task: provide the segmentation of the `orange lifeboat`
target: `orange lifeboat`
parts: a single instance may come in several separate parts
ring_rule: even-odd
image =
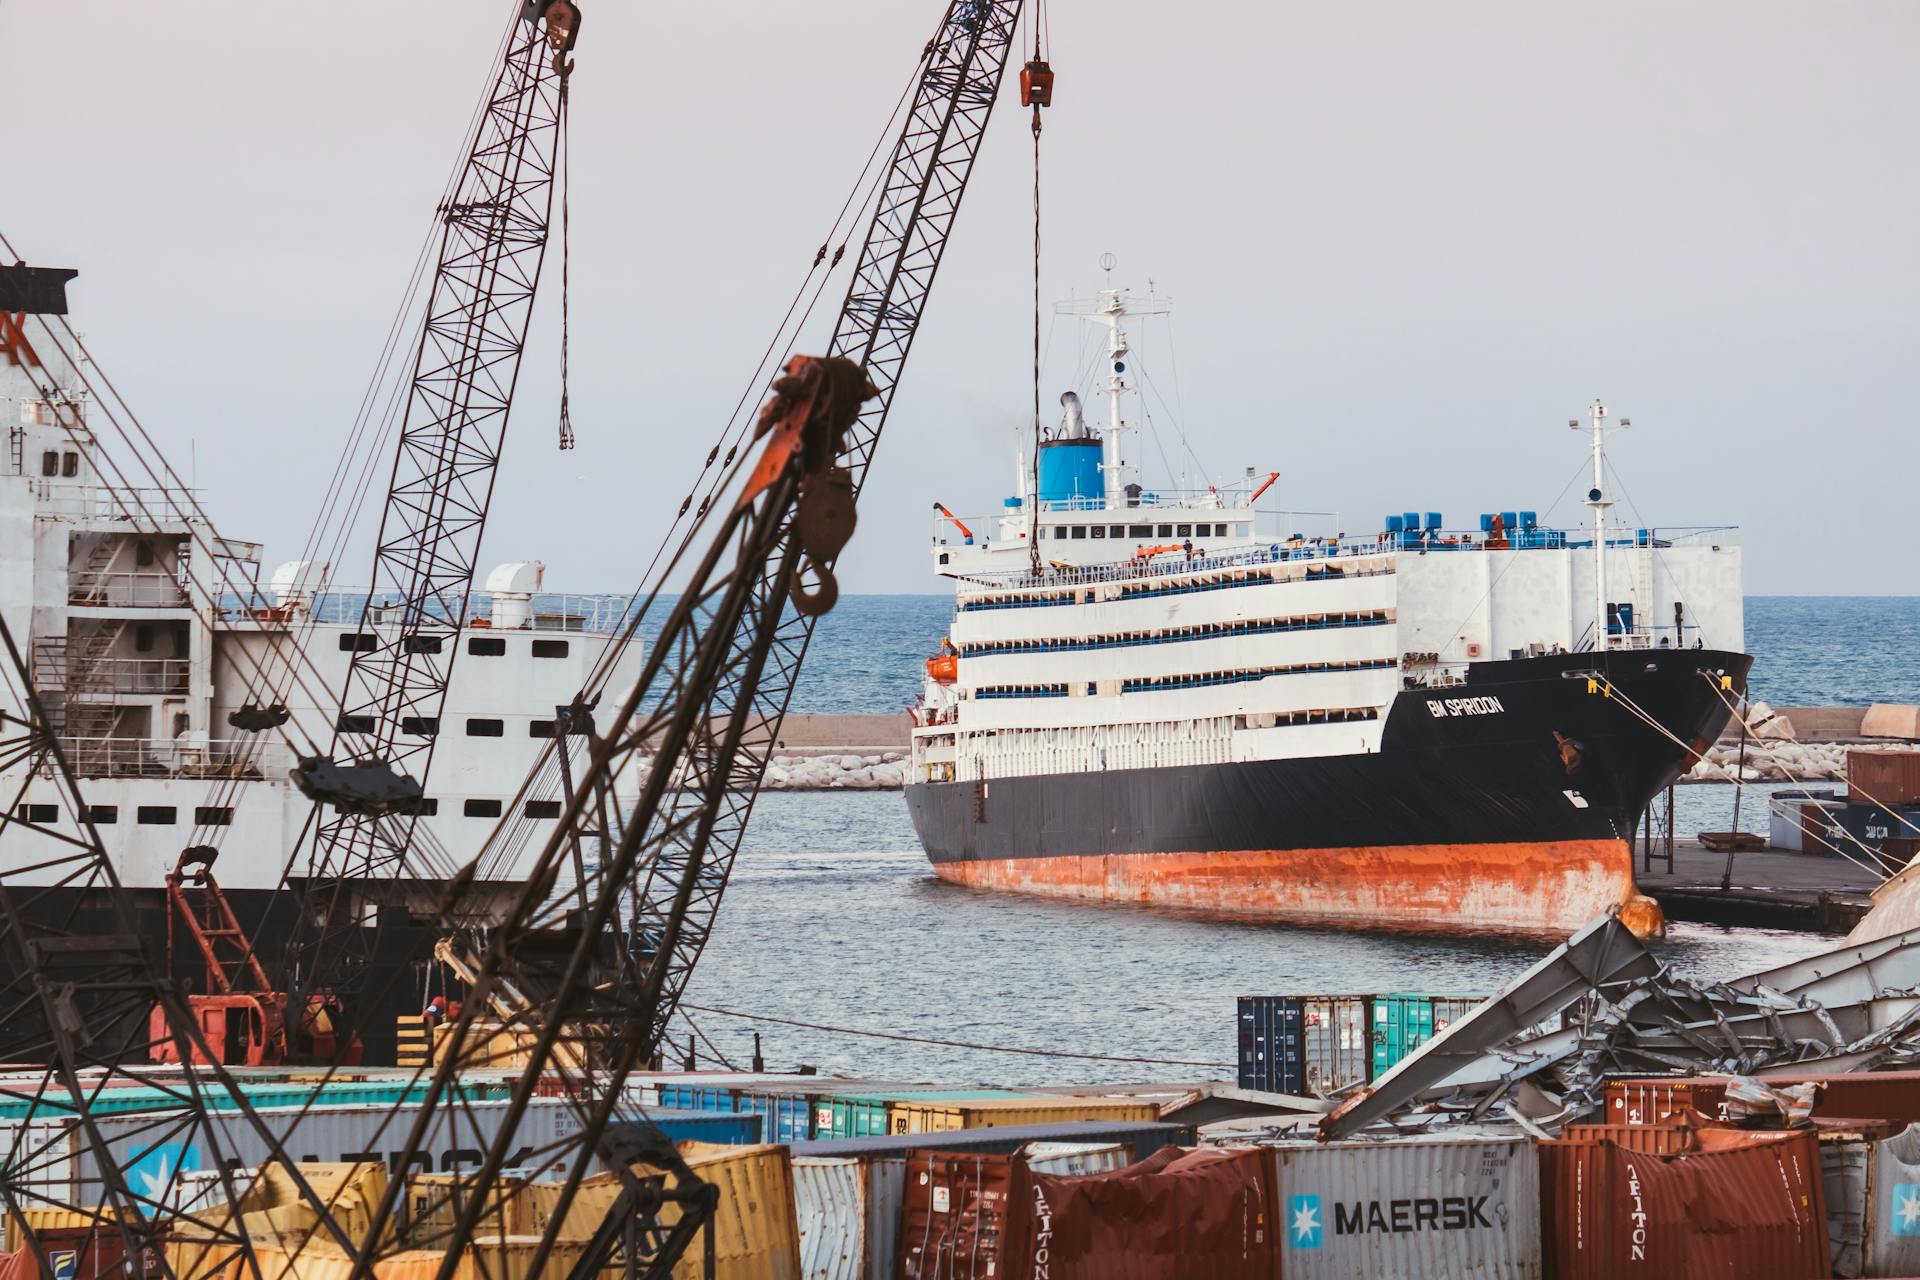
[[[937,683],[945,685],[954,683],[957,679],[958,657],[951,654],[940,654],[926,660],[926,670],[929,677]]]

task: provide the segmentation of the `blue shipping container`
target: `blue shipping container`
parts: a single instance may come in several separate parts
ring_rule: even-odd
[[[813,1095],[747,1091],[737,1092],[734,1102],[738,1112],[755,1114],[761,1118],[767,1141],[777,1143],[805,1142],[814,1136],[814,1115],[817,1098]]]
[[[1239,1021],[1238,1086],[1247,1089],[1298,1095],[1305,1094],[1305,1062],[1302,1038],[1303,1008],[1298,998],[1274,996],[1241,996],[1238,1001]]]
[[[637,1119],[643,1116],[660,1127],[673,1142],[698,1141],[719,1145],[753,1145],[774,1139],[763,1138],[763,1120],[758,1114],[693,1110],[676,1110],[663,1108],[633,1113],[632,1118]]]

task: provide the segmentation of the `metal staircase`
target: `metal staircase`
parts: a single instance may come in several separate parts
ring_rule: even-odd
[[[112,540],[102,540],[94,545],[85,565],[76,572],[71,572],[69,579],[69,598],[72,603],[85,605],[106,603],[105,576],[119,549],[119,544]]]

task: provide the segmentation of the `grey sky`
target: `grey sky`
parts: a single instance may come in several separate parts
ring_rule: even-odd
[[[1288,503],[1341,510],[1349,532],[1371,532],[1385,511],[1438,510],[1460,526],[1487,509],[1546,508],[1581,463],[1582,442],[1563,425],[1598,394],[1636,423],[1612,455],[1644,522],[1744,525],[1749,591],[1782,594],[1920,592],[1912,526],[1920,453],[1913,426],[1920,275],[1920,80],[1912,75],[1920,8],[1910,3],[1258,3],[1053,0],[1051,56],[1061,79],[1045,137],[1048,299],[1098,287],[1101,251],[1120,256],[1119,279],[1173,296],[1177,371],[1161,329],[1149,334],[1145,363],[1213,478],[1278,468]],[[236,5],[0,2],[11,106],[0,226],[34,263],[79,267],[75,315],[102,360],[183,469],[191,438],[222,529],[288,557],[304,538],[490,59],[507,6],[488,0]],[[938,2],[660,5],[588,0],[574,91],[574,453],[555,452],[557,328],[550,305],[538,321],[483,561],[542,557],[556,590],[630,587],[745,380],[939,16]],[[842,577],[850,591],[933,591],[924,552],[934,498],[964,512],[995,509],[1012,481],[1011,439],[1029,404],[1029,143],[1017,105],[1001,104],[900,394]],[[1077,334],[1052,341],[1047,403],[1072,379]],[[1154,403],[1166,455],[1181,456],[1174,422]],[[357,550],[337,575],[365,577]]]

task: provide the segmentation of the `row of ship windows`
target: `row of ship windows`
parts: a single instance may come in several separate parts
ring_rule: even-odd
[[[374,652],[380,648],[379,636],[370,633],[348,632],[338,636],[338,648],[344,652]],[[505,656],[507,647],[505,638],[497,636],[476,636],[468,638],[467,653],[474,656]],[[437,654],[443,651],[443,635],[415,635],[404,638],[402,648],[407,654]],[[563,660],[569,656],[570,644],[567,640],[535,639],[531,645],[531,657]]]
[[[1284,618],[1198,625],[1164,630],[1123,633],[1116,636],[1060,641],[1027,640],[975,642],[960,646],[960,656],[1090,651],[1214,638],[1353,627],[1384,625],[1394,621],[1387,610],[1333,613]]]
[[[1229,525],[1221,523],[1181,524],[1150,525],[1060,525],[1051,527],[1050,536],[1055,539],[1070,538],[1074,539],[1131,538],[1138,539],[1180,537],[1229,537]]]
[[[58,804],[23,803],[16,806],[16,815],[21,821],[40,826],[52,826],[59,822],[60,812]],[[178,825],[179,811],[177,806],[143,805],[135,807],[135,822],[140,825]],[[195,826],[228,826],[232,824],[234,809],[230,806],[197,806],[193,808]],[[469,798],[463,802],[463,816],[498,819],[503,813],[503,802],[496,799]],[[557,800],[529,800],[524,802],[523,815],[530,819],[558,819],[561,815],[561,802]],[[88,818],[95,826],[114,825],[119,822],[120,807],[115,805],[90,805]],[[438,799],[426,798],[409,809],[422,817],[438,814]]]
[[[1268,585],[1276,582],[1270,570],[1263,566],[1220,578],[1188,579],[1160,585],[1141,584],[1122,587],[1119,598],[1124,600],[1153,598],[1218,590],[1250,585]],[[1042,596],[992,597],[961,601],[958,606],[958,612],[1073,605],[1092,601],[1084,597],[1085,588],[1076,587]],[[1377,576],[1394,572],[1390,563],[1377,568],[1350,568],[1339,565],[1315,565],[1308,568],[1301,577],[1284,581],[1312,581]]]
[[[54,825],[59,821],[60,813],[58,804],[24,803],[16,806],[16,816],[22,821],[42,826]],[[142,805],[135,808],[135,822],[141,825],[175,825],[178,820],[178,808],[174,806],[156,806]],[[193,811],[195,824],[199,826],[231,826],[234,812],[232,806],[196,806]],[[93,825],[113,825],[119,822],[120,807],[115,805],[90,805],[88,816]]]
[[[1121,693],[1188,689],[1262,680],[1272,676],[1392,669],[1397,668],[1397,660],[1389,658],[1348,662],[1309,663],[1180,676],[1136,678],[1121,680]],[[1066,697],[1069,693],[1069,683],[996,686],[983,687],[974,691],[972,696],[977,699]],[[1088,681],[1085,692],[1090,696],[1096,695],[1097,683]]]
[[[373,735],[377,730],[376,716],[343,713],[335,724],[340,733]],[[471,717],[465,720],[466,737],[504,737],[505,721],[498,718]],[[407,716],[401,719],[401,733],[413,736],[436,736],[440,729],[440,717]],[[556,721],[536,719],[527,722],[528,738],[549,739],[556,736]],[[578,726],[571,731],[577,735],[586,732],[585,726]]]

